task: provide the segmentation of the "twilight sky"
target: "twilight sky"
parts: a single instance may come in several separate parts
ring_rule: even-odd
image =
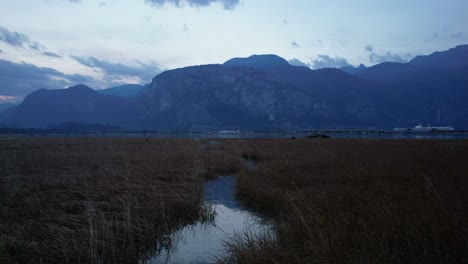
[[[82,0],[0,0],[0,102],[18,100],[38,88],[63,88],[80,82],[95,88],[104,88],[123,83],[148,83],[155,75],[163,70],[198,64],[221,63],[233,57],[244,57],[254,54],[278,54],[294,64],[304,64],[314,69],[328,67],[338,67],[363,63],[368,66],[387,61],[405,62],[417,55],[448,49],[468,42],[468,1],[463,0],[303,0]]]

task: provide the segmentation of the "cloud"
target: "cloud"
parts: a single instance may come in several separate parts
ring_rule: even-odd
[[[40,47],[41,46],[38,42],[32,41],[29,37],[22,33],[10,31],[4,27],[0,27],[0,41],[2,41],[6,43],[11,46],[21,48],[30,47],[28,48],[36,49]]]
[[[65,0],[65,1],[73,3],[81,3],[81,0]]]
[[[73,75],[68,75],[54,69],[38,67],[32,64],[24,63],[16,63],[9,61],[0,59],[0,94],[3,96],[8,96],[21,98],[34,91],[42,88],[53,89],[58,89],[79,84],[84,84],[93,87],[99,87],[100,82],[90,77],[77,74]]]
[[[289,23],[287,19],[283,19],[282,21],[284,25],[285,23],[285,25]]]
[[[71,55],[73,56],[69,56],[79,63],[83,65],[91,68],[98,69],[103,73],[108,76],[106,78],[107,81],[111,81],[116,79],[116,77],[134,77],[138,78],[141,82],[149,82],[156,75],[162,72],[162,69],[154,63],[150,64],[146,64],[141,62],[136,62],[137,66],[128,65],[117,63],[110,62],[103,60],[98,59],[94,57],[81,57]]]
[[[373,52],[369,55],[369,59],[371,63],[377,63],[375,64],[386,62],[392,62],[403,63],[408,62],[409,58],[410,60],[412,56],[411,54],[407,54],[403,56],[401,56],[397,54],[392,54],[391,52],[387,52],[384,54],[378,54]]]
[[[365,48],[365,50],[369,52],[373,52],[373,50],[374,50],[372,45],[367,45]]]
[[[186,4],[187,4],[191,7],[206,7],[212,4],[213,3],[219,3],[223,5],[224,9],[229,10],[233,10],[240,2],[240,0],[145,0],[145,2],[157,7],[160,7],[165,4],[171,4],[177,7],[182,7]]]
[[[0,54],[5,53],[4,51],[0,49]]]
[[[288,61],[290,65],[297,66],[310,67],[310,64],[307,64],[296,58],[294,58]]]
[[[53,52],[45,51],[41,53],[42,55],[54,58],[62,58],[62,56],[55,53]]]
[[[51,54],[53,52],[47,52],[47,48],[39,42],[31,40],[28,36],[22,33],[11,31],[3,27],[0,27],[0,41],[1,41],[11,46],[18,48],[24,48],[33,50],[37,52],[46,51],[41,54],[49,56],[43,53],[47,53]]]
[[[15,101],[15,98],[17,97],[13,96],[10,96],[0,95],[0,103],[7,102]]]
[[[296,41],[292,41],[294,42],[291,42],[291,46],[294,48],[300,48],[300,46]]]
[[[333,58],[327,55],[323,55],[319,54],[316,59],[311,61],[311,66],[313,69],[332,68],[340,68],[346,66],[350,66],[350,65],[346,59],[342,57],[338,57]]]

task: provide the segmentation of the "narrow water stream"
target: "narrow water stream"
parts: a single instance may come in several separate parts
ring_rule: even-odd
[[[223,241],[225,241],[235,234],[240,234],[247,229],[255,233],[263,230],[268,227],[261,219],[242,207],[235,197],[235,178],[232,176],[224,176],[211,181],[206,184],[204,192],[204,202],[212,206],[216,213],[214,221],[209,223],[198,223],[192,226],[188,226],[170,236],[175,245],[170,250],[166,251],[147,262],[152,264],[169,263],[190,263],[195,264],[210,263],[214,263],[216,257],[222,256],[223,252]]]

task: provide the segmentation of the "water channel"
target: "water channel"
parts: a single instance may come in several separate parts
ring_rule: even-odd
[[[174,241],[173,246],[159,255],[154,257],[145,263],[157,264],[166,263],[184,263],[194,264],[215,263],[217,257],[221,257],[224,252],[224,242],[235,234],[241,234],[247,230],[254,233],[258,232],[262,232],[268,228],[268,224],[259,217],[250,212],[241,205],[235,196],[235,176],[223,176],[211,181],[206,184],[204,192],[204,201],[207,206],[211,206],[215,211],[214,221],[207,223],[198,223],[184,228],[171,235],[171,240]]]

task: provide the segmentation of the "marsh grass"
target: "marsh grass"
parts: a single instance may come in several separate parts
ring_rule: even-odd
[[[231,253],[224,259],[229,263],[431,263],[468,263],[468,165],[468,141],[394,140],[331,140],[309,139],[304,140],[259,140],[236,143],[236,148],[241,148],[241,156],[257,162],[257,170],[243,169],[237,179],[238,192],[243,201],[273,221],[275,235],[255,237],[248,233],[227,241],[227,250]]]
[[[468,263],[468,141],[396,140],[277,139],[247,140],[135,139],[15,139],[0,141],[0,263],[131,263],[142,262],[172,247],[171,233],[189,224],[213,220],[214,212],[201,201],[204,182],[217,176],[237,173],[237,194],[245,204],[268,219],[274,227],[267,232],[245,232],[226,241],[227,254],[217,261],[224,263]],[[244,167],[245,159],[253,164]]]
[[[17,139],[0,141],[0,262],[39,263],[136,263],[152,256],[166,246],[165,236],[175,230],[198,220],[208,220],[212,218],[212,211],[201,203],[203,186],[205,180],[221,173],[234,170],[241,165],[210,149],[200,150],[201,141],[186,139],[175,140],[139,139]]]

